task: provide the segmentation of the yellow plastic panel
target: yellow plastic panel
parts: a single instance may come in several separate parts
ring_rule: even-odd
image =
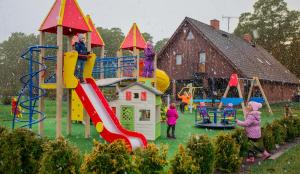
[[[86,63],[85,64],[83,75],[84,78],[92,78],[92,74],[94,66],[96,59],[96,54],[92,53],[93,54],[90,54],[88,58]]]
[[[56,89],[56,83],[44,83],[40,84],[40,87],[44,89]]]
[[[64,68],[63,75],[65,88],[75,88],[77,86],[78,82],[77,78],[75,76],[75,70],[78,57],[78,53],[76,51],[72,51],[70,52],[66,52],[64,55]]]
[[[83,121],[83,106],[80,99],[79,98],[76,92],[74,91],[76,90],[72,90],[71,95],[72,95],[71,98],[71,117],[72,121]]]

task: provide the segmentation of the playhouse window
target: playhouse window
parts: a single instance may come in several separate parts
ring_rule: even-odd
[[[183,55],[179,54],[177,55],[176,56],[176,65],[181,65],[182,63],[182,56]]]
[[[199,63],[201,64],[205,64],[206,60],[206,53],[203,51],[201,51],[199,55]]]
[[[134,99],[139,99],[139,93],[134,93]]]
[[[139,121],[150,121],[150,110],[146,109],[140,109],[139,112]]]

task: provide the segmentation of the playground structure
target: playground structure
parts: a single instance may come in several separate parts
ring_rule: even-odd
[[[84,107],[87,113],[83,115],[85,123],[85,137],[89,139],[90,133],[90,118],[93,122],[97,131],[106,141],[111,142],[119,139],[123,139],[129,149],[135,149],[139,147],[145,147],[147,144],[147,140],[142,134],[124,129],[99,88],[96,84],[92,76],[93,70],[95,74],[98,67],[94,68],[95,63],[100,65],[100,69],[104,69],[102,60],[106,61],[110,58],[104,58],[104,43],[100,35],[95,28],[90,16],[84,16],[76,0],[56,0],[42,24],[40,28],[40,45],[30,47],[21,57],[29,61],[29,73],[20,79],[24,85],[20,95],[14,108],[13,128],[18,127],[20,122],[17,118],[19,105],[28,112],[21,113],[28,115],[29,119],[25,120],[26,124],[20,127],[28,127],[31,129],[33,124],[38,124],[38,132],[42,137],[44,133],[44,126],[43,122],[46,118],[44,101],[45,99],[46,90],[56,90],[56,137],[62,136],[62,99],[64,88],[67,92],[68,105],[67,122],[67,135],[71,135],[72,114],[80,114]],[[116,83],[127,77],[135,77],[135,80],[146,83],[150,82],[155,86],[159,86],[161,90],[167,90],[169,78],[163,71],[157,71],[161,79],[156,80],[156,72],[154,78],[140,80],[139,72],[141,63],[140,60],[139,51],[145,48],[145,42],[135,23],[120,48],[133,50],[134,55],[130,58],[119,56],[117,60],[118,66],[117,70],[119,79]],[[72,51],[72,38],[79,33],[86,33],[87,40],[86,45],[89,53],[92,47],[101,47],[101,58],[96,58],[96,55],[92,53],[87,56],[88,58],[84,68],[83,76],[88,83],[80,84],[78,80],[74,75],[78,54],[76,51]],[[57,35],[57,46],[46,46],[45,39],[47,33],[52,33]],[[47,49],[56,49],[56,56],[45,56]],[[63,52],[63,35],[67,35],[67,52]],[[127,70],[135,70],[130,73]],[[100,75],[100,79],[105,77]],[[83,107],[78,107],[78,103]],[[35,59],[36,55],[40,58]],[[35,70],[38,65],[38,70]],[[129,69],[134,67],[136,69]]]
[[[211,107],[202,107],[198,106],[195,115],[195,126],[205,128],[224,128],[224,129],[228,128],[230,129],[235,127],[236,109],[232,107],[241,105],[244,117],[246,116],[245,110],[245,106],[243,97],[239,81],[238,74],[232,74],[224,94],[220,100],[214,99],[198,99],[193,101],[196,102],[213,103]],[[266,103],[267,106],[270,113],[273,114],[273,113],[266,96],[260,83],[258,77],[254,77],[251,80],[251,84],[248,95],[247,102],[252,101],[262,103]],[[238,94],[238,98],[234,97],[229,98],[227,97],[229,90],[233,87],[237,88]],[[260,90],[262,97],[255,96],[251,98],[254,87],[256,87]],[[229,106],[227,105],[231,104],[232,108],[221,108],[224,105]],[[218,108],[214,107],[214,103],[219,103]],[[208,114],[213,114],[213,123],[210,119],[211,116]],[[219,122],[218,118],[221,118]]]
[[[161,135],[161,124],[160,120],[161,114],[161,105],[162,103],[161,96],[163,93],[158,90],[153,88],[151,84],[143,84],[139,82],[135,82],[119,90],[119,98],[116,100],[110,103],[111,106],[118,116],[120,121],[124,127],[130,130],[140,132],[145,135],[147,140],[154,140]]]

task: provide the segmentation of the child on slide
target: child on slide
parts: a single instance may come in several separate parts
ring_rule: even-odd
[[[255,162],[255,152],[258,151],[262,153],[263,155],[263,159],[266,159],[270,157],[270,155],[265,149],[262,144],[261,132],[261,128],[260,123],[261,122],[260,118],[261,112],[257,111],[262,107],[262,103],[252,102],[252,101],[248,103],[246,110],[246,119],[247,120],[243,121],[236,120],[237,125],[244,127],[246,131],[248,138],[250,141],[253,147],[248,151],[248,155],[247,162],[251,163]]]

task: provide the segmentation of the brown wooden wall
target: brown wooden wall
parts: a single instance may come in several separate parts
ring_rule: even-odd
[[[179,28],[177,33],[161,54],[159,55],[157,64],[158,68],[164,70],[169,76],[171,80],[175,80],[180,82],[182,80],[189,80],[193,79],[193,74],[200,71],[199,65],[199,54],[201,50],[205,50],[206,54],[206,62],[205,67],[206,79],[211,78],[221,78],[228,79],[233,72],[235,71],[232,65],[201,35],[201,33],[196,32],[194,28],[187,23],[180,28]],[[293,85],[278,83],[263,81],[265,82],[261,82],[270,103],[292,100],[291,99],[297,89],[297,85]],[[176,65],[176,54],[182,54],[182,65]],[[194,40],[187,40],[186,38],[190,30],[194,36]],[[243,81],[241,85],[243,93],[246,97],[243,87]],[[207,87],[207,80],[204,80],[204,86]],[[178,82],[176,82],[179,86]]]
[[[206,53],[206,62],[205,67],[207,75],[207,78],[229,78],[234,70],[232,66],[209,44],[207,40],[206,40],[187,23],[184,27],[180,28],[178,32],[172,41],[168,46],[163,53],[159,55],[158,60],[158,68],[162,69],[169,75],[171,79],[180,80],[187,80],[193,78],[193,74],[200,71],[199,65],[199,55],[201,50],[204,50]],[[176,65],[176,54],[182,54],[182,65]],[[195,39],[191,40],[187,40],[186,38],[190,30],[193,34]]]
[[[293,97],[297,90],[297,86],[288,84],[279,83],[264,81],[263,83],[262,81],[262,86],[268,99],[270,103],[282,102],[287,101],[291,101],[292,97]]]

